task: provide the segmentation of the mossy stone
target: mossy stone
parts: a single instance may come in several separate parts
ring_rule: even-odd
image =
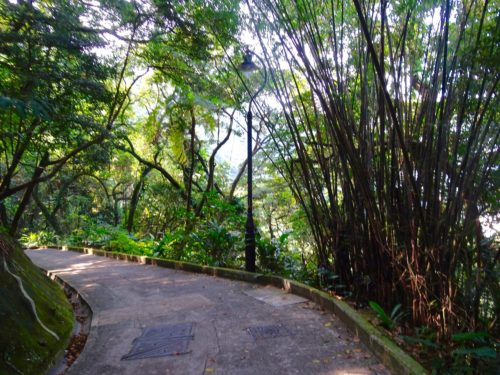
[[[0,374],[43,374],[53,364],[54,359],[67,347],[74,322],[72,309],[61,288],[32,263],[19,246],[10,237],[0,233]],[[10,271],[21,278],[26,292],[35,302],[37,314],[42,322],[51,330],[59,336],[59,341],[44,329],[37,321],[33,312],[31,305],[22,294],[16,279],[4,269],[4,259]]]

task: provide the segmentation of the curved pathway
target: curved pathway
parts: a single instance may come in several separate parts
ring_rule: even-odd
[[[277,289],[153,266],[142,265],[68,251],[45,249],[25,252],[35,264],[57,275],[80,292],[93,310],[92,326],[84,351],[69,370],[69,374],[89,375],[194,374],[246,374],[250,375],[285,374],[384,374],[390,374],[379,362],[345,327],[336,316],[323,311],[314,303],[283,293]],[[186,346],[173,345],[174,350],[186,351],[187,354],[127,360],[123,359],[151,329],[159,328],[186,327],[186,322],[192,328]],[[146,340],[146,345],[155,345]]]

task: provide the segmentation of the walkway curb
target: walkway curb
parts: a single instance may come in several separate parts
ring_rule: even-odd
[[[61,287],[69,290],[76,295],[80,302],[80,303],[85,305],[89,312],[89,314],[87,318],[90,322],[88,335],[85,344],[84,349],[87,344],[91,343],[92,344],[95,340],[96,333],[96,328],[95,328],[98,324],[98,317],[94,315],[93,311],[90,305],[87,301],[87,297],[81,292],[77,290],[62,277],[41,267],[39,267],[49,278],[55,282]],[[66,365],[66,366],[62,372],[64,373],[70,369],[75,363],[79,362],[81,356],[78,356],[74,362],[70,366]],[[61,366],[57,366],[57,361],[56,364],[48,373],[60,373],[60,371],[55,372],[52,370],[60,369]],[[67,348],[62,352],[62,359],[64,359],[64,353]],[[93,334],[89,334],[92,332],[93,330]],[[74,334],[75,332],[71,333]]]
[[[51,248],[66,251],[70,251],[116,259],[168,268],[190,272],[206,274],[212,276],[236,280],[263,285],[271,285],[285,290],[290,293],[303,297],[312,301],[338,316],[342,322],[348,326],[359,338],[377,357],[381,362],[395,374],[416,375],[428,374],[422,365],[405,352],[391,339],[370,323],[346,303],[333,297],[326,293],[296,281],[286,279],[278,276],[261,274],[226,268],[207,266],[186,262],[136,255],[106,251],[101,249],[86,247],[52,246],[43,246],[38,249]]]

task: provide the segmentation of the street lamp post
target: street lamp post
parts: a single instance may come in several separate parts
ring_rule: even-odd
[[[252,62],[252,56],[255,56],[260,62],[263,69],[264,79],[258,90],[251,96],[246,117],[247,123],[247,187],[248,191],[247,198],[247,213],[245,237],[246,246],[245,251],[245,269],[250,272],[255,272],[256,251],[255,250],[255,228],[253,218],[253,192],[252,183],[253,175],[252,128],[252,122],[253,116],[251,107],[256,97],[264,88],[267,82],[267,71],[263,61],[258,55],[247,49],[244,56],[244,60],[239,69],[248,79],[252,73],[259,69],[257,65]]]

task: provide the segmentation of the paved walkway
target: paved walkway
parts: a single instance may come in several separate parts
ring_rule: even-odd
[[[90,334],[85,349],[67,373],[80,375],[175,374],[246,374],[251,375],[284,374],[390,374],[379,362],[345,327],[334,315],[323,311],[315,304],[271,287],[262,287],[236,281],[116,260],[73,252],[48,249],[27,251],[27,255],[39,266],[56,274],[78,290],[91,306],[94,314]],[[174,351],[189,351],[181,355],[127,360],[121,359],[140,343],[135,339],[157,327],[184,329],[189,322],[192,338],[187,337],[187,345],[174,345]],[[170,339],[179,344],[185,344],[185,339]],[[146,341],[146,349],[151,349],[151,342]]]

